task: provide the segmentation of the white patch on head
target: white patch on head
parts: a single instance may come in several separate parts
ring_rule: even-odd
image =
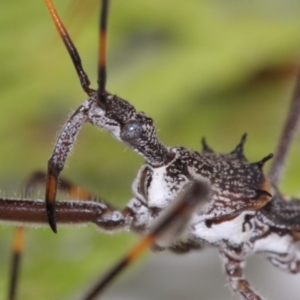
[[[90,106],[88,113],[88,116],[89,122],[98,127],[106,130],[116,139],[121,142],[120,135],[120,127],[118,123],[117,122],[107,118],[105,115],[105,111],[99,107],[95,101],[91,100],[89,100],[90,102],[88,103]]]

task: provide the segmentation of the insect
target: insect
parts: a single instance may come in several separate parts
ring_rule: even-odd
[[[251,222],[249,220],[250,226],[246,221],[245,226],[249,225],[250,228],[251,226]],[[52,222],[52,227],[55,228],[53,224]],[[266,195],[265,194],[265,196],[266,196]],[[246,229],[245,228],[245,230],[246,230]]]

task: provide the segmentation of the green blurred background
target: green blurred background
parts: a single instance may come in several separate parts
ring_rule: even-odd
[[[110,8],[108,62],[108,90],[128,100],[139,110],[144,111],[155,120],[159,136],[166,145],[181,145],[198,150],[200,138],[205,135],[211,147],[221,152],[232,151],[245,131],[249,134],[245,150],[250,161],[257,161],[274,150],[290,102],[295,78],[293,68],[298,61],[300,50],[300,2],[296,0],[279,1],[275,0],[162,0],[113,0]],[[1,1],[0,6],[0,94],[1,98],[0,121],[0,190],[3,197],[20,197],[20,187],[24,179],[34,170],[45,170],[47,160],[50,155],[58,132],[71,112],[76,109],[85,98],[70,60],[54,28],[43,1]],[[71,299],[88,280],[99,274],[109,266],[134,243],[136,238],[127,233],[114,236],[105,236],[98,233],[92,225],[85,228],[59,229],[59,235],[53,235],[48,229],[28,230],[19,299]],[[62,175],[102,196],[121,208],[131,198],[131,183],[143,160],[130,150],[115,141],[106,133],[98,130],[87,124],[80,134],[74,150]],[[98,0],[82,1],[56,1],[58,10],[64,18],[81,55],[85,69],[96,88]],[[13,227],[2,226],[0,230],[0,299],[5,299]],[[293,147],[286,174],[280,185],[285,192],[299,195],[300,140],[298,135]]]

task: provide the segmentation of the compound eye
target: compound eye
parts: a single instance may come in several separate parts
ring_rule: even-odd
[[[121,138],[125,141],[129,142],[133,142],[139,138],[141,136],[142,132],[142,126],[139,121],[134,120],[130,120],[124,125],[121,131]]]

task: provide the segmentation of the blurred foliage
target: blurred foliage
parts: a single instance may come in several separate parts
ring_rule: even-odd
[[[250,161],[256,161],[274,150],[281,130],[291,97],[300,50],[300,2],[296,0],[256,0],[252,1],[230,0],[146,0],[113,0],[110,7],[109,34],[108,90],[121,96],[155,119],[160,138],[168,145],[183,145],[198,150],[200,137],[206,136],[210,145],[219,152],[232,151],[245,131],[249,134],[245,152]],[[0,188],[3,196],[20,197],[20,187],[23,180],[34,170],[44,170],[58,132],[72,110],[76,109],[85,97],[81,89],[73,67],[49,17],[43,1],[26,0],[26,5],[20,1],[2,1],[0,5],[0,58],[1,62],[0,83],[1,106],[0,113]],[[81,229],[60,229],[56,237],[47,229],[29,230],[20,290],[20,299],[65,299],[81,289],[85,282],[112,264],[133,242],[129,234],[110,236],[101,235],[91,226]],[[143,160],[134,153],[116,142],[106,133],[101,133],[86,124],[62,175],[104,197],[121,208],[131,196],[131,183]],[[56,1],[58,10],[64,18],[77,46],[94,87],[96,87],[98,2],[94,0],[78,1]],[[296,137],[286,174],[281,186],[285,192],[299,194],[300,139]],[[0,299],[5,299],[10,246],[13,228],[1,227],[0,248],[1,252]]]

